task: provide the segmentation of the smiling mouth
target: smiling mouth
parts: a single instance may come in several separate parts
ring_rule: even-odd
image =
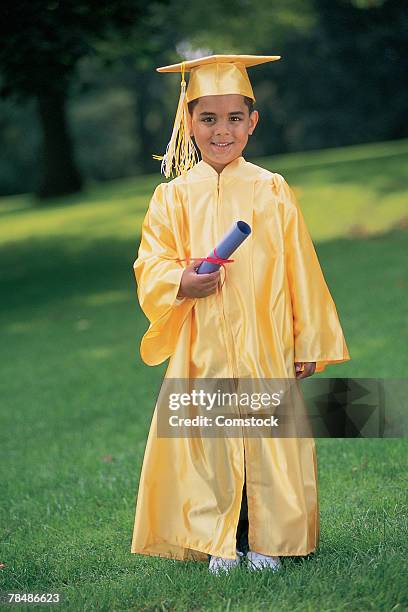
[[[233,144],[234,143],[218,143],[212,142],[211,144],[215,146],[220,149],[225,149],[229,146]]]

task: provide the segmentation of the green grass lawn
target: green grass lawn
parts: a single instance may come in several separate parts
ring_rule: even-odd
[[[321,517],[321,541],[317,553],[309,559],[286,559],[281,574],[248,574],[243,568],[223,579],[209,575],[205,564],[131,555],[130,551],[138,478],[155,397],[166,365],[150,368],[140,361],[139,341],[148,324],[138,306],[132,265],[137,253],[140,224],[159,175],[89,186],[87,193],[60,199],[39,209],[28,194],[0,199],[1,298],[0,311],[1,336],[0,427],[2,458],[0,466],[1,499],[0,514],[0,591],[64,593],[64,609],[75,610],[402,610],[408,607],[405,569],[407,545],[407,446],[405,440],[317,439]],[[343,326],[352,361],[326,369],[324,376],[405,378],[408,367],[404,305],[406,301],[406,170],[408,166],[408,141],[403,141],[253,160],[285,176],[298,195]]]

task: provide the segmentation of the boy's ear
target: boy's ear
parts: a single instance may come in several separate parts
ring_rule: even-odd
[[[250,122],[249,135],[252,135],[255,129],[259,119],[259,114],[257,110],[255,110],[251,113],[250,118]]]
[[[187,123],[188,131],[191,138],[193,136],[192,123],[192,118],[189,112],[187,114]]]

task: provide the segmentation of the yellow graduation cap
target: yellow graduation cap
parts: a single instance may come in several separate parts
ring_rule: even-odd
[[[188,102],[203,96],[230,94],[240,94],[256,101],[246,68],[271,61],[279,60],[282,56],[230,55],[213,55],[158,68],[157,72],[181,72],[181,90],[172,133],[169,143],[163,156],[152,155],[154,159],[162,160],[161,171],[167,178],[171,176],[173,171],[178,175],[194,166],[199,159],[198,154],[188,130]],[[186,71],[191,71],[188,86],[186,87],[185,75]]]

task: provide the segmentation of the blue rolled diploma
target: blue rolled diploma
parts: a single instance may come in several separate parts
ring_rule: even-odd
[[[216,255],[215,255],[214,250],[210,253],[209,257],[220,257],[224,259],[228,259],[232,253],[236,250],[249,235],[251,232],[251,228],[245,221],[236,221],[229,231],[223,237],[218,245],[215,249]],[[220,268],[220,264],[210,263],[212,262],[202,261],[197,269],[197,274],[205,274],[213,272]]]

